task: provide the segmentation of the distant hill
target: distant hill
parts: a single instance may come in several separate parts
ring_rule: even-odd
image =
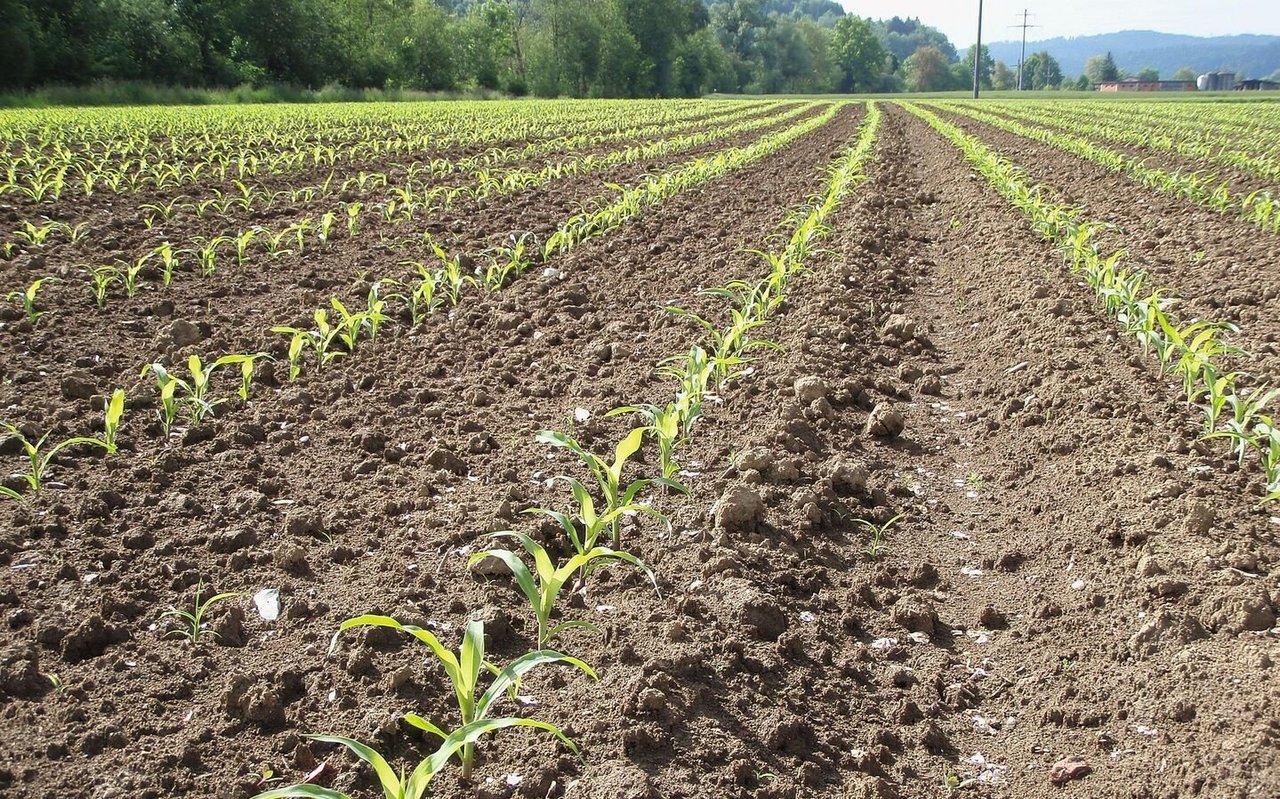
[[[1280,68],[1280,36],[1248,35],[1201,37],[1135,30],[1084,37],[1059,38],[1027,43],[1027,54],[1046,49],[1059,63],[1065,75],[1079,76],[1088,57],[1111,52],[1120,69],[1135,72],[1146,67],[1155,67],[1165,79],[1185,65],[1199,73],[1218,70],[1244,73],[1249,78],[1263,78]],[[1017,64],[1021,42],[1003,41],[990,44],[991,57],[1011,65]]]

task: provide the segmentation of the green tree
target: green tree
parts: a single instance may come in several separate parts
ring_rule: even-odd
[[[1013,70],[1003,61],[997,60],[994,65],[992,72],[992,88],[998,90],[1008,90],[1017,88],[1017,73]]]
[[[923,46],[932,46],[939,50],[948,62],[956,60],[957,51],[946,35],[936,28],[922,24],[918,18],[901,18],[896,16],[887,20],[881,19],[873,23],[873,27],[879,39],[899,63],[905,62],[916,50]]]
[[[1098,55],[1089,57],[1086,62],[1084,74],[1092,84],[1119,80],[1119,71],[1110,52],[1104,56]]]
[[[908,89],[913,92],[933,92],[946,90],[952,87],[953,76],[946,58],[935,46],[921,46],[905,61],[904,68],[906,73]]]
[[[1139,81],[1150,82],[1158,81],[1160,78],[1159,71],[1152,67],[1146,67],[1138,71],[1136,76]]]
[[[20,0],[0,0],[0,17],[4,22],[0,27],[0,88],[7,89],[26,88],[38,80],[36,49],[39,38],[39,27],[31,16],[25,3]]]
[[[481,5],[473,6],[457,24],[459,55],[459,73],[463,80],[485,89],[496,89],[511,85],[514,74],[514,41],[516,18],[512,5],[505,3],[488,0]]]
[[[868,20],[850,14],[840,19],[833,30],[829,47],[829,58],[837,77],[836,90],[840,92],[868,91],[878,85],[887,54],[885,49],[876,37]]]
[[[1064,79],[1059,63],[1046,51],[1039,51],[1028,56],[1024,65],[1023,84],[1025,88],[1040,90],[1058,88]]]
[[[1189,66],[1182,66],[1175,72],[1174,72],[1171,79],[1177,81],[1195,81],[1199,75]]]
[[[992,89],[992,74],[994,67],[994,61],[987,46],[983,44],[981,63],[979,67],[979,81],[981,88]],[[966,77],[961,85],[972,86],[974,71],[974,62],[976,55],[976,48],[971,45],[962,62],[963,69],[960,74]]]

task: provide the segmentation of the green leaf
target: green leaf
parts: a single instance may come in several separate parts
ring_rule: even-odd
[[[405,793],[406,799],[420,799],[430,781],[447,763],[458,750],[477,741],[485,735],[507,728],[520,726],[541,729],[551,733],[575,753],[579,752],[579,748],[554,725],[532,719],[506,717],[495,719],[482,719],[463,726],[452,732],[435,753],[420,763],[409,779]]]
[[[399,775],[394,771],[381,754],[367,745],[349,738],[339,736],[321,735],[307,735],[309,739],[321,742],[341,744],[372,767],[377,775],[386,799],[401,799],[404,795]]]
[[[310,784],[297,784],[273,789],[255,795],[250,799],[352,799],[347,795],[332,789]]]
[[[468,569],[487,557],[497,558],[507,566],[514,576],[521,591],[532,605],[538,608],[540,601],[540,593],[526,564],[514,553],[507,550],[494,549],[475,553],[468,561]]]
[[[448,739],[448,734],[440,728],[417,714],[409,713],[404,716],[404,720],[412,726],[416,728],[444,739]]]
[[[613,484],[618,484],[623,469],[627,460],[640,449],[643,443],[643,438],[647,428],[643,427],[634,428],[616,447],[614,461],[610,469]]]
[[[390,617],[378,615],[369,614],[343,620],[331,641],[330,655],[336,651],[339,634],[349,629],[361,626],[374,626],[395,629],[410,635],[427,645],[445,669],[452,683],[456,686],[460,681],[460,666],[457,659],[431,632],[413,625],[405,625]]]
[[[577,668],[593,679],[598,680],[596,673],[584,662],[578,659],[553,650],[540,650],[524,654],[510,663],[497,674],[494,681],[476,704],[477,719],[483,719],[491,703],[505,693],[509,686],[516,684],[528,672],[540,665],[560,662]],[[580,626],[587,623],[568,623]]]

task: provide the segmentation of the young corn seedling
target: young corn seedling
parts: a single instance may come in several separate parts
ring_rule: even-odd
[[[666,309],[675,315],[691,319],[707,332],[711,346],[710,353],[718,391],[724,388],[725,384],[744,375],[746,371],[738,368],[750,361],[743,353],[751,349],[762,347],[781,351],[781,346],[769,340],[750,338],[750,330],[765,324],[766,319],[749,317],[742,309],[731,308],[732,324],[722,331],[709,321],[683,308],[670,306]]]
[[[157,255],[160,259],[162,269],[161,274],[163,285],[167,287],[171,284],[174,273],[178,265],[178,260],[172,247],[168,242],[164,242],[153,250],[152,254]]]
[[[305,244],[305,234],[313,228],[313,220],[309,217],[298,222],[291,224],[285,229],[284,234],[293,234],[297,252],[301,254],[304,250]]]
[[[882,552],[885,535],[892,526],[904,518],[905,514],[898,514],[882,524],[878,525],[870,521],[858,518],[852,520],[861,525],[871,534],[871,540],[866,553],[873,558],[879,557]]]
[[[140,277],[151,255],[150,253],[132,262],[122,263],[119,271],[126,296],[131,298],[135,296],[140,288]]]
[[[160,363],[150,363],[143,368],[142,376],[153,373],[156,377],[161,399],[161,419],[167,436],[170,432],[179,410],[185,408],[191,424],[198,424],[216,411],[217,407],[225,403],[226,399],[211,399],[209,395],[211,377],[217,369],[229,365],[240,365],[242,372],[241,394],[246,400],[252,376],[253,363],[263,354],[233,354],[220,357],[206,366],[198,355],[190,355],[186,362],[188,376],[184,378],[177,377]]]
[[[10,437],[17,440],[28,462],[28,470],[20,475],[32,491],[39,491],[43,486],[50,466],[57,455],[68,448],[79,445],[94,446],[105,450],[108,446],[100,439],[89,437],[73,437],[54,444],[46,450],[45,445],[51,433],[46,433],[33,443],[14,425],[7,423],[2,423],[3,428],[8,431]]]
[[[327,212],[320,218],[317,229],[317,236],[322,244],[326,244],[330,240],[333,228],[336,221],[336,216],[331,212]]]
[[[287,228],[276,233],[274,233],[264,228],[259,228],[259,232],[264,246],[270,257],[275,258],[281,255],[287,254],[293,251],[284,248],[283,245],[287,238],[292,234],[291,230]]]
[[[115,265],[100,265],[89,268],[90,285],[97,307],[101,308],[105,307],[107,294],[112,284],[120,280],[121,276],[120,270]]]
[[[342,745],[374,769],[384,799],[422,799],[433,779],[461,749],[473,745],[485,736],[506,728],[521,726],[543,729],[556,735],[574,752],[578,752],[576,745],[551,725],[533,719],[509,718],[485,719],[461,727],[449,733],[435,753],[424,759],[407,776],[402,768],[398,774],[380,753],[367,745],[349,738],[329,735],[307,735],[308,740]],[[261,792],[250,799],[353,799],[342,792],[310,783],[301,783]]]
[[[461,256],[451,256],[437,243],[430,239],[429,234],[423,237],[429,244],[433,252],[442,264],[442,269],[437,273],[440,278],[437,282],[437,286],[441,289],[451,305],[456,306],[460,301],[462,293],[468,283],[473,284],[478,283],[474,277],[464,274],[461,264]]]
[[[191,643],[197,643],[206,632],[211,635],[217,637],[216,631],[205,631],[204,616],[214,604],[235,598],[247,596],[243,593],[229,592],[219,593],[201,600],[204,586],[202,581],[197,584],[192,610],[173,608],[162,614],[160,618],[175,617],[182,623],[182,628],[169,631],[168,635],[177,635],[187,639]]]
[[[251,391],[256,364],[258,360],[271,357],[266,353],[255,353],[253,354],[238,354],[223,356],[216,361],[214,365],[239,365],[241,381],[237,393],[241,400],[247,402]]]
[[[251,228],[240,232],[235,237],[229,239],[234,246],[236,254],[238,267],[243,268],[247,252],[250,245],[262,230],[261,228]]]
[[[342,328],[330,324],[326,309],[317,309],[313,316],[316,326],[315,330],[306,330],[285,326],[272,327],[270,331],[292,336],[289,349],[290,367],[290,380],[295,380],[300,370],[300,360],[303,349],[309,347],[314,351],[317,361],[317,368],[321,370],[335,359],[347,354],[333,345],[342,332]]]
[[[1280,395],[1280,388],[1273,389],[1266,386],[1259,386],[1250,391],[1239,393],[1233,391],[1227,395],[1227,403],[1231,408],[1233,417],[1223,422],[1224,430],[1212,433],[1205,438],[1225,438],[1229,440],[1232,452],[1239,465],[1243,465],[1245,459],[1250,449],[1261,449],[1254,431],[1259,420],[1267,418],[1263,412],[1271,401]]]
[[[24,219],[20,229],[15,231],[15,235],[25,240],[29,246],[43,246],[51,235],[57,230],[57,222],[49,222],[43,226],[38,226]]]
[[[350,313],[337,297],[331,297],[331,307],[339,316],[337,327],[339,331],[339,339],[346,348],[348,353],[355,351],[360,332],[368,323],[367,314],[363,312]]]
[[[679,471],[679,466],[675,459],[675,452],[687,439],[685,435],[685,421],[689,412],[679,398],[674,402],[664,407],[653,405],[626,406],[610,410],[605,416],[613,416],[628,413],[637,413],[649,422],[647,428],[651,433],[658,446],[660,469],[664,478],[673,479]]]
[[[616,445],[612,463],[586,450],[573,438],[558,432],[545,430],[538,433],[536,438],[538,442],[569,450],[586,466],[594,479],[603,499],[602,515],[609,516],[621,507],[637,505],[636,498],[640,492],[653,485],[660,485],[687,494],[687,489],[680,483],[664,476],[637,479],[624,486],[621,481],[623,471],[627,462],[640,448],[648,428],[639,427],[634,429]],[[611,542],[614,549],[619,549],[621,533],[620,518],[615,515],[609,525]],[[579,481],[567,478],[572,486]]]
[[[519,275],[533,263],[525,254],[527,233],[513,241],[509,246],[499,247],[488,256],[481,277],[483,284],[492,291],[499,291],[515,275]]]
[[[416,327],[422,323],[428,315],[444,304],[444,298],[436,292],[441,276],[439,271],[431,271],[422,262],[404,261],[401,265],[412,265],[419,276],[417,281],[410,284],[400,283],[408,288],[408,294],[403,296],[409,307],[412,325]]]
[[[1205,400],[1203,407],[1205,418],[1204,437],[1211,436],[1217,429],[1219,420],[1231,394],[1233,394],[1237,373],[1220,374],[1215,366],[1206,363],[1202,369],[1202,386],[1197,392],[1197,396],[1203,396]]]
[[[195,239],[197,245],[195,249],[186,251],[196,256],[200,274],[204,277],[210,277],[215,274],[218,249],[224,244],[234,242],[231,238],[224,236],[218,236],[211,239],[199,237]]]
[[[1242,350],[1225,343],[1217,336],[1224,331],[1238,333],[1238,328],[1230,323],[1214,323],[1203,321],[1192,322],[1179,330],[1163,315],[1160,320],[1165,337],[1174,344],[1168,361],[1172,366],[1172,370],[1181,377],[1185,393],[1189,403],[1194,403],[1204,367],[1220,356],[1245,354]]]
[[[354,238],[358,235],[359,229],[359,217],[363,207],[362,202],[352,202],[342,204],[346,214],[346,221],[348,234],[349,238]]]
[[[115,389],[105,406],[103,435],[101,442],[107,454],[112,455],[118,451],[118,433],[125,409],[125,391],[121,389]]]
[[[155,374],[161,406],[157,412],[166,438],[170,435],[179,413],[180,407],[176,392],[180,386],[189,392],[189,386],[183,381],[172,374],[160,364],[149,364],[143,367],[141,375],[146,376],[149,372]]]
[[[703,401],[708,395],[707,390],[714,373],[714,368],[707,353],[701,346],[695,345],[686,354],[665,359],[660,365],[660,373],[677,381],[679,385],[677,395],[676,408],[682,429],[686,438],[691,434],[693,424],[700,418]]]
[[[557,662],[574,666],[595,680],[597,675],[585,662],[551,650],[541,649],[525,654],[501,669],[485,660],[484,630],[483,621],[471,620],[465,629],[460,649],[456,654],[448,649],[429,631],[413,625],[405,625],[388,616],[364,615],[343,621],[331,641],[330,654],[336,652],[339,636],[349,629],[368,626],[390,628],[406,633],[428,647],[445,671],[453,688],[463,727],[486,720],[495,703],[518,687],[523,676],[538,666]],[[572,747],[567,738],[554,725],[523,718],[499,719],[513,726],[527,726],[549,731]],[[413,726],[447,741],[450,734],[418,715],[410,713],[404,719]],[[469,744],[462,747],[461,755],[463,779],[470,779],[474,764],[474,747]],[[478,696],[481,674],[486,671],[493,675],[493,680],[485,691]]]
[[[34,324],[46,313],[38,310],[36,304],[38,292],[45,283],[58,282],[58,278],[47,277],[33,281],[24,291],[12,291],[5,297],[9,300],[17,302],[22,308],[25,318]]]
[[[493,533],[492,538],[514,538],[535,561],[532,573],[521,557],[507,549],[492,549],[473,554],[468,563],[469,568],[489,556],[498,559],[512,572],[519,588],[531,605],[537,624],[538,647],[544,647],[553,638],[566,629],[581,628],[598,631],[598,627],[586,621],[566,620],[552,625],[552,616],[558,596],[568,582],[577,574],[584,571],[596,561],[603,563],[620,561],[636,567],[646,575],[657,593],[656,579],[651,570],[642,561],[631,554],[603,547],[596,547],[585,552],[576,554],[558,567],[554,565],[549,555],[543,547],[527,535],[516,532]]]
[[[395,284],[394,280],[385,279],[376,281],[370,285],[366,300],[367,307],[362,315],[369,331],[369,340],[376,340],[378,332],[382,325],[391,319],[385,314],[386,300],[381,296],[381,289],[384,284]]]
[[[1263,416],[1261,421],[1255,428],[1256,439],[1262,465],[1265,475],[1267,496],[1258,504],[1264,504],[1274,501],[1280,500],[1280,428],[1276,427],[1271,417]]]

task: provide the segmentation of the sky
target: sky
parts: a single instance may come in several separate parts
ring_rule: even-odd
[[[1028,42],[1063,36],[1073,37],[1135,29],[1205,36],[1247,33],[1280,35],[1280,3],[1273,0],[1126,0],[1057,0],[1051,3],[1028,0],[983,0],[983,42],[1015,40],[1021,38],[1021,14],[1024,8],[1030,12],[1029,24],[1041,26],[1027,30]],[[892,2],[881,0],[839,0],[847,10],[864,17],[919,17],[923,23],[941,29],[959,50],[972,45],[976,35],[978,0],[915,0]]]

